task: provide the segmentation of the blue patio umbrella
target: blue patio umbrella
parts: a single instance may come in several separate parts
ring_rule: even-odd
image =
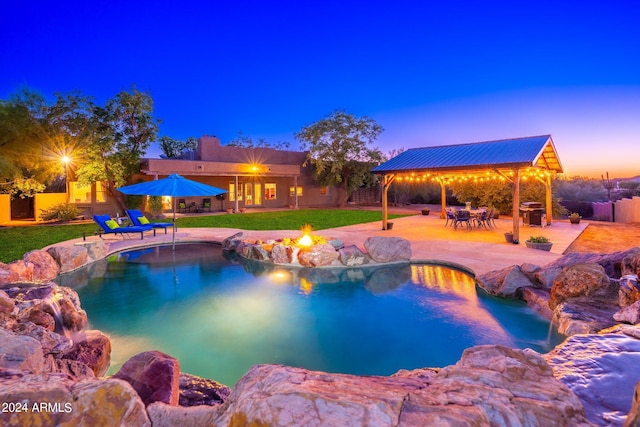
[[[140,183],[118,188],[121,193],[129,195],[168,196],[172,197],[173,223],[173,246],[175,249],[175,226],[176,220],[175,216],[176,210],[175,202],[177,197],[212,196],[216,196],[227,192],[227,191],[195,181],[187,179],[177,174],[172,174],[165,178]]]

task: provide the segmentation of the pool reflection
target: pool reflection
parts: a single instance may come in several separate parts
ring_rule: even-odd
[[[178,358],[184,372],[211,378],[231,385],[255,363],[279,363],[332,372],[389,375],[400,369],[445,366],[456,362],[465,348],[480,344],[501,344],[546,352],[562,339],[555,335],[548,339],[549,323],[531,311],[522,302],[501,300],[478,291],[474,280],[462,272],[438,266],[402,264],[353,268],[292,268],[225,258],[219,245],[179,245],[174,255],[166,248],[124,253],[111,258],[102,275],[96,275],[84,282],[73,279],[92,326],[113,337],[113,363],[110,372],[117,370],[122,361],[142,350],[159,350]],[[80,277],[88,277],[88,273],[78,273]]]

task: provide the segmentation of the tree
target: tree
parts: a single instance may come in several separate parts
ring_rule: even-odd
[[[512,212],[513,200],[512,183],[498,179],[489,179],[485,180],[454,181],[449,186],[453,191],[453,195],[461,202],[471,201],[472,205],[494,207],[501,213],[508,213]],[[546,190],[544,184],[534,179],[523,180],[520,183],[520,201],[542,201],[546,200]],[[565,213],[565,209],[559,204],[560,199],[557,197],[553,197],[552,204],[552,210],[554,215],[560,215]]]
[[[89,98],[77,92],[64,95],[56,94],[55,102],[49,106],[43,96],[29,89],[25,88],[7,101],[0,101],[0,149],[2,153],[0,164],[0,177],[5,181],[1,191],[22,197],[31,197],[37,192],[43,191],[46,185],[59,180],[64,170],[61,160],[64,155],[72,155],[76,148],[86,146],[86,137],[93,108],[93,104]]]
[[[170,159],[181,158],[186,155],[190,151],[194,151],[197,146],[197,140],[193,137],[189,137],[185,140],[180,140],[174,139],[168,136],[162,136],[159,141],[159,144],[164,156],[165,157]]]
[[[272,148],[279,150],[288,150],[290,147],[290,143],[285,141],[281,141],[276,143],[272,143],[263,138],[259,138],[254,141],[251,137],[245,136],[242,131],[238,131],[237,136],[232,140],[224,145],[229,146],[247,148],[257,148],[261,147]]]
[[[322,185],[339,186],[341,193],[337,205],[344,207],[353,190],[362,186],[369,178],[371,168],[382,160],[383,156],[377,147],[370,147],[384,129],[373,120],[365,116],[359,118],[340,110],[336,110],[325,118],[305,127],[294,136],[301,142],[301,148],[309,150],[306,163],[313,165],[316,182]]]
[[[78,168],[77,173],[78,180],[83,184],[89,184],[100,181],[107,181],[106,190],[117,200],[121,207],[125,207],[123,196],[115,189],[130,182],[133,175],[139,171],[139,164],[141,157],[147,149],[152,141],[156,139],[159,121],[152,117],[153,103],[150,95],[132,88],[130,92],[122,91],[106,103],[105,107],[95,107],[93,113],[91,131],[88,145],[85,150],[85,156],[84,163]]]

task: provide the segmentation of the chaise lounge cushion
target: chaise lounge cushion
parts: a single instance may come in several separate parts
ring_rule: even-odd
[[[160,222],[150,222],[143,214],[140,210],[136,209],[127,209],[126,212],[131,221],[134,226],[149,227],[164,229],[166,234],[168,228],[174,225],[170,223]]]
[[[109,228],[109,229],[113,230],[114,229],[119,228],[119,224],[114,220],[110,219],[110,220],[105,221],[105,223]]]
[[[124,237],[124,233],[140,233],[142,239],[145,232],[149,231],[153,231],[153,235],[155,236],[155,229],[151,225],[131,226],[121,227],[115,220],[111,219],[109,215],[94,215],[93,218],[95,222],[99,225],[102,230],[102,233],[107,234],[119,234]]]

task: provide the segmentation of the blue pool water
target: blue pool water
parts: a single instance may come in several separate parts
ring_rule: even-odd
[[[128,252],[111,257],[104,274],[76,287],[92,327],[109,335],[113,344],[111,374],[130,356],[146,350],[159,350],[178,358],[182,371],[232,385],[255,363],[277,363],[317,370],[358,374],[389,375],[401,369],[447,366],[456,362],[465,348],[481,344],[501,344],[547,352],[564,338],[549,327],[549,322],[533,312],[523,302],[498,299],[476,289],[473,279],[458,270],[421,264],[358,269],[286,269],[252,262],[244,263],[226,259],[218,245],[178,245],[174,254],[169,247],[158,247]]]

